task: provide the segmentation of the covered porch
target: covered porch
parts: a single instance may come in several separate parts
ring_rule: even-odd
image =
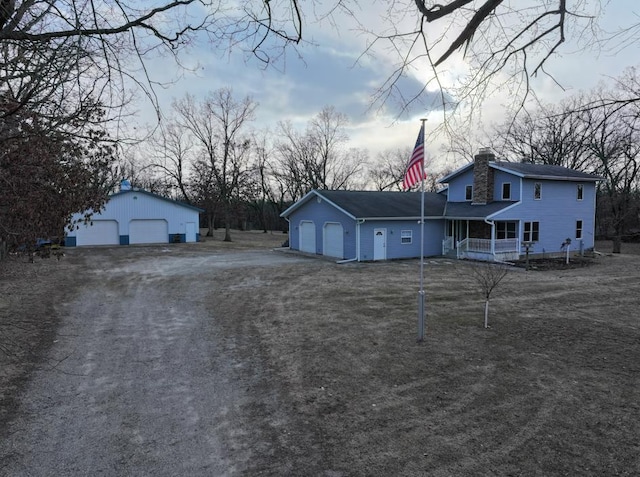
[[[498,221],[463,219],[446,220],[445,240],[443,240],[442,253],[446,256],[454,256],[459,259],[469,259],[489,261],[504,261],[517,260],[520,256],[520,242],[518,238],[518,221]]]

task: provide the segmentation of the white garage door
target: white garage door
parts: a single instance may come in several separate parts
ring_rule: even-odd
[[[76,246],[99,245],[120,245],[118,223],[114,220],[93,220],[92,224],[82,225],[80,227],[76,232]]]
[[[315,224],[310,221],[301,221],[299,228],[299,245],[300,251],[315,254],[316,252],[316,243]]]
[[[343,247],[344,243],[343,236],[343,226],[339,223],[327,223],[324,225],[323,236],[323,255],[338,258],[344,258],[343,253]]]
[[[167,221],[163,219],[153,220],[131,220],[129,227],[129,244],[169,243],[168,226]]]

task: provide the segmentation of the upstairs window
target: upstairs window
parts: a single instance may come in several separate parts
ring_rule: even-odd
[[[401,230],[401,243],[404,244],[411,244],[412,242],[412,231],[410,230]]]
[[[539,241],[539,222],[525,222],[524,225],[523,242],[535,242]]]
[[[473,192],[472,185],[467,185],[465,188],[465,200],[470,201],[471,201],[473,196]]]
[[[541,198],[541,183],[537,182],[535,183],[534,184],[534,200],[540,200]]]
[[[577,200],[579,201],[583,200],[583,184],[578,184],[577,187]]]
[[[582,239],[583,225],[583,221],[581,220],[577,220],[576,223],[576,239]]]
[[[502,186],[502,200],[510,200],[511,198],[511,183],[503,183]]]

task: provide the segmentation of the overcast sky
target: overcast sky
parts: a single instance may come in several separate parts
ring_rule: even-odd
[[[366,38],[353,31],[354,24],[347,19],[338,17],[336,27],[309,25],[307,29],[308,39],[313,39],[316,45],[304,44],[297,47],[302,59],[292,50],[284,60],[272,67],[263,69],[261,63],[237,50],[226,56],[201,44],[182,59],[186,64],[196,67],[195,73],[187,73],[176,83],[165,89],[157,89],[161,105],[168,109],[172,99],[182,97],[187,91],[199,98],[221,87],[231,87],[237,100],[249,94],[259,105],[253,127],[275,129],[278,120],[289,120],[301,128],[325,106],[330,105],[348,116],[350,121],[348,132],[353,147],[366,148],[372,161],[381,150],[413,147],[420,124],[419,117],[427,117],[427,154],[435,157],[442,156],[442,138],[432,137],[429,132],[442,120],[442,113],[426,111],[431,96],[421,105],[401,114],[397,104],[393,101],[371,108],[372,97],[392,72],[392,63],[381,49],[376,57],[356,62],[364,50]],[[570,41],[561,47],[560,54],[550,59],[546,67],[561,83],[566,92],[548,78],[539,78],[535,83],[540,100],[553,102],[581,90],[588,90],[607,78],[618,76],[626,67],[638,65],[638,47],[630,47],[615,53],[590,49],[582,51],[578,44]],[[610,31],[639,21],[640,4],[632,0],[617,0],[606,7],[601,25]],[[501,106],[508,101],[508,93],[499,92],[484,105],[482,118],[485,126],[501,120],[505,113]],[[400,83],[403,93],[410,95],[421,89],[429,71],[416,69]],[[164,77],[168,62],[156,60],[150,66],[152,76]],[[447,64],[451,74],[465,69],[464,60],[459,55]],[[368,8],[369,23],[380,25],[375,8]],[[139,122],[151,121],[151,113],[143,107]],[[414,19],[407,19],[409,27]]]

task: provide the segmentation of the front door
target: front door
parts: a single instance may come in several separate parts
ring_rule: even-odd
[[[374,229],[374,245],[373,260],[386,260],[386,228],[381,228],[379,229]]]

